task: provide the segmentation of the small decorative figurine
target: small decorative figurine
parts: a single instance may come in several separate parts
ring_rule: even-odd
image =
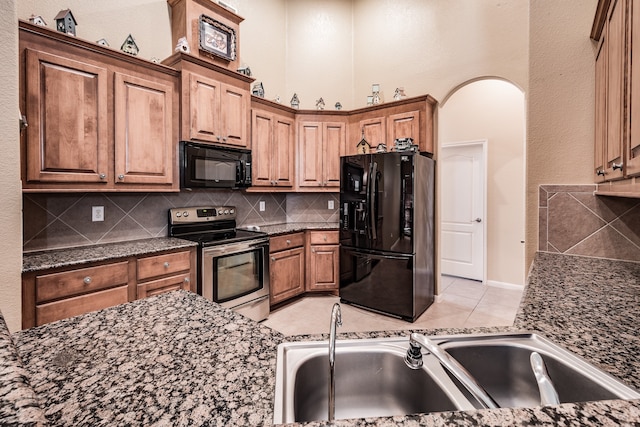
[[[156,63],[160,63],[160,59],[156,57],[152,57],[151,60],[151,62]]]
[[[32,14],[30,18],[29,17],[29,22],[30,22],[35,25],[44,26],[46,27],[47,25],[45,21],[42,17],[43,16],[37,15],[37,16]]]
[[[316,106],[317,110],[324,110],[325,104],[325,103],[322,97],[317,100],[316,101]]]
[[[139,49],[133,38],[131,34],[129,34],[121,46],[120,50],[124,52],[135,56],[139,53]]]
[[[252,94],[259,97],[264,98],[265,93],[264,91],[264,87],[262,83],[263,82],[258,82],[253,86],[252,90]]]
[[[394,144],[396,152],[397,151],[406,151],[411,149],[413,142],[413,138],[399,138],[394,140]]]
[[[377,145],[376,150],[377,153],[382,153],[387,152],[387,149],[386,144],[382,143],[381,143]]]
[[[356,152],[359,154],[365,154],[369,153],[371,148],[369,143],[366,140],[364,134],[364,127],[362,130],[362,138],[358,143],[356,146]]]
[[[180,37],[178,41],[174,50],[177,52],[181,52],[189,54],[191,51],[189,44],[186,37]]]
[[[272,100],[277,103],[281,103],[281,99],[279,95],[278,95]]]
[[[340,110],[342,109],[342,105],[339,101],[335,103],[335,108],[336,110]]]
[[[241,74],[243,74],[249,77],[251,76],[251,71],[249,67],[250,66],[244,66],[242,67],[237,69],[237,72]]]
[[[61,10],[55,17],[56,25],[57,30],[66,34],[74,36],[76,35],[76,27],[77,23],[70,9]]]
[[[380,90],[380,85],[378,84],[373,84],[372,87],[372,93],[373,97],[372,102],[373,105],[379,104],[381,103],[381,99],[379,94]]]
[[[106,39],[105,38],[101,38],[101,39],[96,41],[97,44],[103,46],[108,47],[110,46]]]
[[[367,106],[369,106],[373,105],[373,97],[374,96],[370,95],[368,96],[367,97]]]
[[[393,95],[394,100],[400,100],[406,98],[406,97],[403,86],[398,88],[396,88],[395,90],[394,97]]]
[[[297,109],[299,109],[300,103],[300,101],[296,93],[295,92],[290,102],[292,108]]]

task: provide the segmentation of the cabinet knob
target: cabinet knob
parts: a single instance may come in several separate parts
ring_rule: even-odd
[[[119,174],[118,177],[119,180],[124,180],[125,176],[123,174]]]
[[[227,142],[228,137],[227,139],[227,137],[223,137],[222,140],[223,142]]]
[[[612,163],[612,169],[615,170],[622,170],[623,164],[622,162],[618,164],[617,165],[614,161],[614,163]]]
[[[90,284],[92,281],[91,277],[89,276],[88,276],[84,278],[83,281],[86,284]]]
[[[189,277],[185,277],[184,280],[185,283],[189,283],[190,282],[190,278]]]
[[[218,135],[219,136],[216,136],[217,141],[220,141],[221,139],[222,138]]]
[[[605,174],[604,170],[600,169],[595,173],[599,176],[604,176]]]
[[[170,264],[169,262],[164,262],[164,264],[163,264],[165,268],[167,268],[171,265]]]
[[[271,261],[275,262],[276,261],[275,257],[271,257]]]
[[[316,252],[314,247],[313,249],[312,247],[311,252],[314,253]]]
[[[106,179],[106,174],[102,173],[99,174],[99,179],[104,180]]]
[[[323,240],[326,241],[327,241],[327,236],[325,236],[327,235],[323,236]]]
[[[288,245],[292,244],[291,243],[291,242],[288,238],[286,241],[287,246]]]

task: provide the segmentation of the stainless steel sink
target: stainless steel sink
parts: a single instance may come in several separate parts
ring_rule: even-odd
[[[425,357],[425,366],[417,371],[409,369],[403,360],[408,346],[408,338],[395,338],[354,340],[340,340],[336,342],[335,376],[336,380],[335,409],[336,419],[401,415],[407,414],[470,409],[475,408],[455,386],[435,358]],[[281,344],[278,348],[274,416],[274,424],[328,419],[328,341],[317,342],[298,342]]]
[[[409,369],[403,361],[410,343],[408,337],[336,341],[335,365],[336,391],[336,419],[400,415],[480,408],[480,404],[443,368],[434,356],[423,350],[424,367],[416,370]],[[540,396],[529,358],[533,350],[541,355],[562,403],[610,399],[640,399],[639,393],[578,357],[533,332],[508,334],[455,335],[429,337],[464,366],[496,402],[502,407],[532,407],[540,405]],[[328,419],[328,341],[282,343],[278,348],[275,391],[274,424]]]
[[[561,403],[616,399],[640,399],[640,394],[606,373],[537,334],[529,333],[521,334],[430,337],[437,343],[464,367],[477,380],[500,407],[531,407],[540,405],[540,396],[536,380],[530,364],[530,356],[533,351],[538,352],[542,357]],[[467,395],[476,407],[480,408],[479,404]]]

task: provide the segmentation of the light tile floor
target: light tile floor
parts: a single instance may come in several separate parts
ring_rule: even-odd
[[[523,289],[486,286],[479,282],[450,276],[442,276],[439,301],[430,306],[424,314],[412,323],[364,310],[342,303],[341,308],[343,324],[338,332],[353,332],[442,328],[507,326],[513,323],[522,295]],[[339,298],[334,296],[318,295],[301,298],[270,313],[269,317],[263,324],[286,335],[328,333],[331,309],[335,302],[339,302]]]

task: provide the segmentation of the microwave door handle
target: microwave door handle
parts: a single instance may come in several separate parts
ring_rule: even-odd
[[[245,179],[244,175],[241,161],[237,161],[236,164],[236,173],[237,177],[236,181],[239,182],[243,183]]]

